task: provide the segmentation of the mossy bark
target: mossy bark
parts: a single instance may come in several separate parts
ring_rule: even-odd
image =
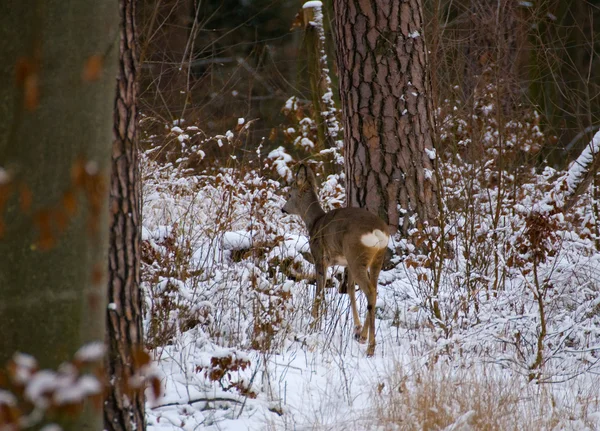
[[[0,179],[0,321],[2,325],[0,340],[0,363],[4,364],[17,351],[32,354],[43,368],[56,368],[60,363],[70,360],[80,347],[90,341],[104,339],[108,231],[107,214],[114,100],[119,28],[117,1],[53,0],[30,2],[7,0],[0,4]],[[66,429],[102,429],[102,413],[87,411]]]

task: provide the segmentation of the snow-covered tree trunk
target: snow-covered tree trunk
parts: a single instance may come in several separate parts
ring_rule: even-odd
[[[567,189],[562,210],[566,212],[570,210],[577,202],[581,194],[585,192],[596,174],[600,169],[600,130],[594,136],[591,141],[572,165],[569,170],[566,177],[566,183]]]
[[[110,197],[110,233],[108,298],[110,305],[107,312],[107,373],[111,382],[104,405],[105,430],[145,430],[143,387],[136,387],[133,381],[141,366],[140,361],[143,345],[142,317],[140,287],[140,191],[137,148],[137,60],[135,16],[135,0],[120,0],[121,26],[119,72],[114,114],[114,138],[112,156],[112,171]]]
[[[0,363],[4,364],[17,351],[32,354],[42,368],[53,368],[70,359],[81,346],[93,340],[104,340],[106,304],[108,225],[108,195],[118,34],[118,1],[71,0],[34,2],[8,0],[0,3],[0,155],[0,318],[2,325],[0,341]],[[102,413],[97,409],[86,409],[83,414],[69,422],[65,429],[102,429]]]
[[[341,126],[336,115],[337,111],[335,104],[325,45],[325,40],[323,6],[321,1],[308,1],[303,6],[303,13],[305,29],[305,43],[307,48],[308,66],[314,108],[316,113],[315,118],[319,137],[321,154],[331,154],[333,162],[342,166],[344,162],[341,152],[343,148],[343,142],[339,137],[341,130]]]
[[[417,213],[421,221],[432,221],[438,213],[434,167],[435,153],[433,143],[434,127],[430,80],[427,71],[427,58],[423,29],[423,16],[420,0],[397,2],[385,0],[364,0],[358,1],[334,0],[337,43],[337,53],[344,127],[348,206],[364,207],[383,218],[393,230],[408,230],[408,216]],[[402,224],[399,219],[404,215]]]

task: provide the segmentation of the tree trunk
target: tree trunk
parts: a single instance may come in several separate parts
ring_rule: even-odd
[[[17,351],[34,355],[41,368],[54,368],[70,359],[83,344],[104,339],[106,295],[106,258],[108,239],[107,214],[110,148],[118,34],[117,1],[78,0],[25,2],[18,0],[0,2],[0,147],[0,310],[1,333],[0,344],[0,364],[4,364]],[[86,409],[84,413],[66,425],[64,429],[102,429],[102,415],[99,410]]]
[[[348,206],[364,207],[383,218],[394,231],[400,229],[407,232],[410,214],[417,213],[421,221],[434,221],[438,211],[437,205],[433,143],[434,125],[420,0],[393,3],[386,0],[334,0],[336,25],[338,66],[345,133],[345,146]]]
[[[105,430],[145,430],[143,387],[137,388],[132,385],[132,378],[140,370],[139,355],[143,350],[143,341],[140,284],[140,192],[137,150],[137,112],[136,103],[138,90],[136,82],[137,66],[135,15],[135,0],[120,0],[121,20],[120,56],[118,82],[114,113],[114,133],[110,198],[109,290],[108,295],[110,306],[107,312],[107,331],[106,335],[108,348],[107,369],[111,385],[105,401],[104,410]]]

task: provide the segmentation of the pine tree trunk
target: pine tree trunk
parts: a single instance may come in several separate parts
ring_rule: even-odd
[[[417,212],[420,221],[433,221],[438,213],[435,181],[433,141],[434,128],[432,106],[420,0],[393,2],[386,0],[334,0],[336,23],[337,53],[344,124],[348,206],[364,207],[383,218],[394,231],[400,229],[405,232],[408,227],[408,217],[403,217],[403,225],[400,225],[401,209],[409,216]]]
[[[106,300],[106,259],[108,240],[108,212],[109,164],[118,41],[117,1],[72,0],[25,2],[18,0],[0,1],[0,167],[0,321],[2,325],[0,340],[0,364],[4,364],[17,351],[34,355],[41,368],[53,368],[72,359],[75,352],[85,343],[104,339]],[[102,430],[102,415],[100,410],[86,409],[83,414],[64,425],[64,429],[85,430]]]
[[[137,64],[135,17],[135,0],[120,0],[121,27],[119,72],[114,114],[114,134],[110,199],[109,304],[107,315],[107,341],[108,347],[107,370],[111,385],[104,407],[105,430],[145,430],[143,388],[131,387],[131,377],[137,372],[140,365],[138,359],[143,346],[142,318],[140,288],[140,191],[137,150],[137,86],[136,82]]]

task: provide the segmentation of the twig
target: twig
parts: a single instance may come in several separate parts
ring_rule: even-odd
[[[175,402],[160,405],[152,407],[151,409],[154,410],[165,407],[174,406],[178,406],[189,405],[194,404],[200,402],[205,402],[207,403],[212,402],[223,401],[230,402],[238,404],[242,404],[245,403],[245,400],[243,401],[231,398],[219,397],[215,397],[213,398],[201,398],[195,399],[185,403]]]

